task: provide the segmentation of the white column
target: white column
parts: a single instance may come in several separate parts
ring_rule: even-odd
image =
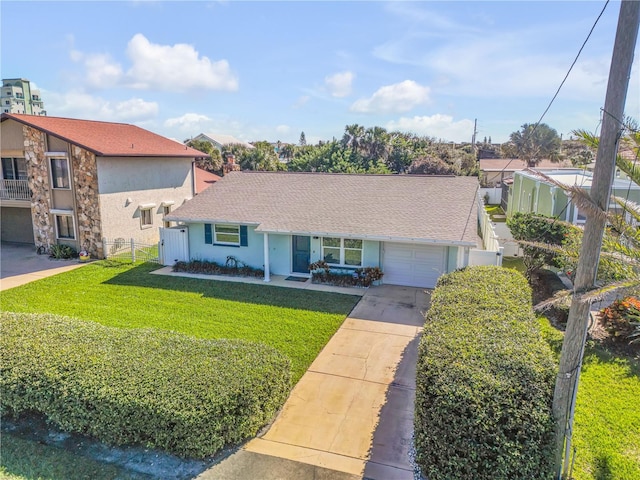
[[[269,237],[268,233],[264,233],[263,239],[264,251],[264,282],[270,282],[269,256]]]

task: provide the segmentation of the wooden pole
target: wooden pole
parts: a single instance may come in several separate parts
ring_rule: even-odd
[[[570,452],[572,439],[573,413],[589,320],[591,302],[581,298],[581,294],[592,287],[595,283],[605,223],[604,216],[587,215],[580,255],[574,285],[574,292],[561,353],[559,373],[556,382],[553,404],[553,411],[556,422],[556,449],[555,454],[556,478],[567,480],[569,461],[566,457],[563,467],[563,450]],[[603,121],[590,194],[591,198],[603,211],[607,211],[610,200],[610,192],[615,170],[615,162],[618,141],[621,133],[624,108],[640,19],[640,3],[636,0],[623,0],[621,4],[603,114]]]

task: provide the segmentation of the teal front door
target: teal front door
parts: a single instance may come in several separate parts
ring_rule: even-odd
[[[310,236],[294,236],[292,238],[292,272],[297,273],[302,273],[309,274],[310,254]]]

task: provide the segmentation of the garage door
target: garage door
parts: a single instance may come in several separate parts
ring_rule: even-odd
[[[420,287],[433,288],[437,280],[445,271],[445,257],[446,247],[389,243],[385,243],[383,255],[383,282],[387,284]]]

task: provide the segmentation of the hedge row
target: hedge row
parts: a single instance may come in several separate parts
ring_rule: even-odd
[[[86,434],[110,444],[136,444],[163,449],[181,456],[202,458],[214,454],[224,446],[237,443],[253,435],[272,418],[285,401],[290,389],[290,360],[271,347],[239,340],[202,340],[171,332],[149,329],[136,330],[111,328],[94,323],[51,315],[2,313],[1,352],[0,399],[2,412],[16,415],[26,411],[40,412],[64,430]]]
[[[551,351],[540,335],[531,306],[531,291],[524,277],[515,271],[496,267],[474,267],[442,276],[433,294],[419,350],[415,415],[415,440],[418,463],[429,480],[484,479],[544,479],[553,477],[553,434],[552,400],[556,368]]]

